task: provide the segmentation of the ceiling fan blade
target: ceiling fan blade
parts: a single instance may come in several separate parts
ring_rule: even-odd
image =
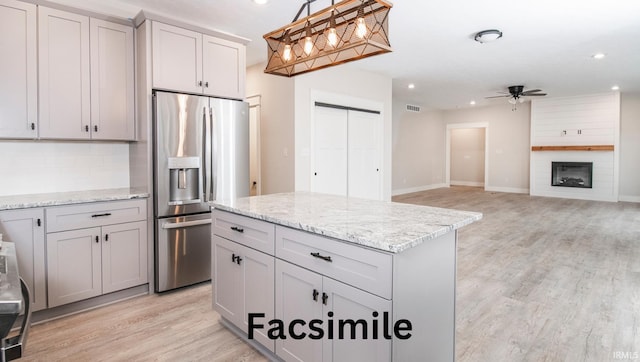
[[[523,94],[523,96],[528,96],[526,97],[535,96],[545,96],[548,94],[544,93],[535,93],[533,94]]]
[[[543,90],[538,89],[535,89],[531,90],[527,90],[522,92],[521,94],[526,95],[530,93],[542,92],[541,91]]]
[[[485,97],[486,98],[498,98],[507,97],[511,97],[511,95],[501,95],[497,96],[493,96]]]

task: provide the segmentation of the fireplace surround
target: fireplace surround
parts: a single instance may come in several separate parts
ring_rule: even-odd
[[[552,162],[551,182],[551,186],[583,188],[592,188],[593,162]]]

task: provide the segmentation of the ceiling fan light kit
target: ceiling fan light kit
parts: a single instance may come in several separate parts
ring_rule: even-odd
[[[520,85],[515,86],[508,86],[508,94],[501,95],[497,96],[485,97],[488,98],[497,98],[508,97],[508,102],[513,105],[512,111],[515,111],[518,103],[524,103],[524,97],[535,96],[546,96],[546,93],[538,93],[542,91],[540,89],[524,90],[524,86]]]
[[[392,4],[383,0],[345,0],[321,10],[310,15],[310,4],[317,0],[306,0],[291,24],[282,27],[263,36],[267,43],[268,61],[264,72],[288,77],[392,51],[388,34],[388,18]],[[306,6],[307,12],[306,18],[298,19]]]
[[[474,40],[482,44],[494,41],[502,37],[503,33],[500,31],[496,29],[491,29],[487,30],[481,31],[475,34]]]

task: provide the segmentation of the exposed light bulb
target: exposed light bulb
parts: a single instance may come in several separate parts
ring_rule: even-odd
[[[336,28],[335,19],[334,15],[332,10],[329,24],[329,28],[327,31],[326,38],[327,36],[327,42],[330,46],[335,47],[338,43],[338,37]]]
[[[327,34],[327,41],[330,46],[334,47],[337,45],[338,41],[337,31],[336,31],[335,27],[332,27],[328,29]]]
[[[313,49],[313,42],[311,37],[310,36],[306,36],[308,37],[305,37],[304,46],[304,52],[308,55],[310,55]]]
[[[360,16],[356,21],[356,34],[359,38],[364,39],[367,34],[367,28],[364,17]]]
[[[611,91],[612,90],[616,91],[620,89],[618,85],[615,85],[611,87]]]
[[[290,61],[292,57],[292,49],[290,44],[286,44],[283,53],[283,60],[286,62]]]
[[[306,55],[310,55],[313,49],[313,45],[311,28],[309,22],[307,22],[306,29],[306,36],[304,42],[303,49],[306,54]]]

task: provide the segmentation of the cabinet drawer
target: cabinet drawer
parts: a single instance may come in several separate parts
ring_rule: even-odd
[[[46,208],[46,224],[48,233],[69,230],[121,223],[145,220],[147,215],[145,199],[105,202]]]
[[[275,253],[277,257],[337,280],[380,296],[387,299],[391,299],[392,293],[392,256],[363,247],[309,233],[280,226],[276,226],[276,238]]]
[[[223,211],[214,209],[212,213],[212,233],[219,236],[239,243],[251,248],[261,251],[270,255],[274,255],[274,241],[275,225],[267,222]]]

